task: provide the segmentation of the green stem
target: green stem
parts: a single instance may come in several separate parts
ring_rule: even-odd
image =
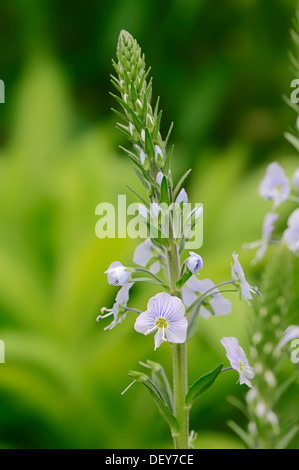
[[[153,278],[160,284],[164,287],[168,289],[168,285],[164,283],[164,281],[157,276],[155,274],[148,270],[143,268],[134,268],[135,272],[141,272],[145,273]],[[133,279],[134,281],[138,280],[138,277],[137,279]]]
[[[223,282],[217,285],[215,285],[211,288],[209,289],[201,295],[187,308],[186,312],[188,313],[193,310],[193,309],[197,304],[201,303],[204,298],[208,296],[207,294],[208,294],[218,288],[229,284],[234,284],[234,280],[230,280],[230,281]],[[218,292],[214,292],[212,295],[216,294]]]
[[[179,344],[172,344],[173,358],[173,377],[174,399],[174,407],[175,415],[179,425],[179,432],[174,437],[174,444],[176,449],[188,449],[189,427],[189,410],[185,405],[185,399],[188,388],[187,363],[187,351],[186,342]],[[169,279],[171,294],[181,297],[181,293],[175,284],[180,277],[180,264],[177,243],[172,239],[167,259],[168,259]]]

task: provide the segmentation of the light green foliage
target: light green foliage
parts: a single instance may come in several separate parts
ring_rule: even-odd
[[[232,251],[257,237],[268,203],[257,198],[257,186],[263,175],[265,162],[282,154],[276,144],[289,119],[279,96],[289,77],[283,45],[288,46],[289,19],[292,13],[290,2],[219,2],[216,16],[214,2],[179,0],[161,8],[160,0],[137,0],[77,3],[61,2],[31,2],[2,0],[1,15],[5,26],[0,50],[2,77],[6,83],[6,105],[1,105],[0,202],[1,223],[0,230],[0,337],[6,345],[6,364],[0,364],[0,447],[51,448],[169,448],[172,444],[167,427],[143,387],[133,386],[124,398],[121,393],[128,383],[127,370],[146,358],[166,364],[170,361],[167,348],[154,352],[151,343],[133,331],[134,314],[107,335],[95,321],[101,305],[112,306],[116,290],[106,285],[105,272],[113,256],[128,263],[136,242],[128,240],[98,240],[94,234],[96,205],[103,201],[117,202],[116,194],[126,193],[125,184],[137,184],[126,158],[114,150],[120,142],[112,128],[107,76],[111,71],[110,59],[120,27],[125,27],[138,36],[151,56],[155,71],[155,87],[163,93],[164,121],[175,119],[176,176],[192,165],[194,177],[188,180],[188,192],[192,201],[205,201],[209,210],[205,212],[203,258],[209,260],[201,274],[220,282],[226,273]],[[225,402],[227,394],[243,394],[229,374],[220,374],[214,387],[194,404],[191,428],[198,429],[197,448],[240,448],[244,444],[226,426],[226,420],[238,418],[237,411]],[[218,340],[224,335],[236,335],[246,350],[249,310],[244,302],[232,297],[232,314],[217,319],[201,320],[194,341],[189,343],[190,383],[223,361],[223,349]],[[277,406],[277,412],[286,404],[289,412],[298,415],[298,392],[291,386]],[[149,285],[142,293],[137,285],[131,299],[141,309],[155,292],[155,287]],[[289,175],[298,165],[298,159],[286,142],[287,156],[282,164]],[[244,269],[249,276],[251,253],[244,253]],[[288,362],[282,366],[284,377],[290,373]],[[291,444],[298,448],[298,434]]]
[[[262,296],[255,303],[256,316],[251,327],[251,354],[250,363],[254,368],[256,375],[253,381],[254,388],[246,394],[246,408],[240,401],[232,400],[232,403],[244,413],[248,419],[248,431],[244,430],[234,422],[229,422],[230,427],[235,431],[250,448],[283,448],[288,446],[296,435],[298,425],[292,415],[282,417],[279,412],[279,401],[283,399],[289,386],[299,378],[298,373],[290,371],[289,375],[285,379],[281,373],[284,351],[279,347],[279,343],[286,328],[290,325],[294,318],[295,310],[293,285],[294,279],[294,265],[293,255],[283,246],[276,249],[266,266],[261,281],[261,288]]]

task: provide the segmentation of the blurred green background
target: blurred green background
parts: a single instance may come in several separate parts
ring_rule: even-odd
[[[134,201],[124,185],[139,186],[128,159],[117,147],[124,142],[114,127],[116,121],[109,108],[115,105],[109,95],[109,76],[120,29],[127,29],[137,38],[145,53],[154,78],[154,96],[160,95],[163,114],[162,131],[166,131],[171,121],[175,123],[172,139],[175,145],[174,172],[176,178],[191,166],[193,170],[187,189],[192,202],[204,202],[204,245],[200,252],[204,260],[202,275],[218,282],[229,278],[231,254],[236,249],[252,284],[258,281],[262,268],[249,266],[253,253],[242,252],[242,243],[259,239],[263,215],[271,206],[259,198],[257,188],[268,162],[275,160],[282,162],[289,176],[298,164],[298,157],[281,135],[297,118],[281,99],[283,93],[289,94],[291,79],[287,52],[291,45],[289,34],[295,1],[291,0],[171,0],[86,0],[82,2],[50,0],[0,0],[0,77],[6,83],[6,103],[0,106],[0,337],[6,344],[6,364],[0,364],[0,447],[5,448],[162,448],[172,446],[168,430],[146,390],[136,384],[123,397],[119,394],[128,384],[127,370],[138,368],[137,361],[150,359],[163,363],[170,374],[170,348],[166,345],[153,352],[153,339],[134,332],[134,314],[109,333],[95,321],[101,306],[112,306],[116,289],[107,285],[105,270],[114,259],[130,265],[136,241],[128,239],[98,240],[95,235],[95,206],[101,202],[116,202],[118,194],[127,194],[129,203]],[[228,418],[243,424],[239,412],[226,401],[227,395],[242,396],[246,389],[235,385],[237,376],[223,374],[210,391],[193,408],[191,427],[198,432],[197,446],[209,448],[236,448],[244,446],[226,425]],[[229,316],[199,321],[198,333],[189,345],[190,383],[227,358],[219,341],[222,336],[236,336],[247,351],[249,346],[248,332],[253,311],[244,303],[233,297],[233,310]],[[135,286],[130,305],[143,309],[155,289]],[[288,393],[287,406],[295,416],[299,414],[298,390],[294,385]],[[299,448],[299,437],[291,445]]]

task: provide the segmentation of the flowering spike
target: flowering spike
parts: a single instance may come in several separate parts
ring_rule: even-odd
[[[125,121],[125,125],[117,124],[117,129],[130,141],[135,144],[133,153],[136,159],[140,160],[140,153],[144,152],[144,157],[141,163],[145,170],[155,179],[159,169],[164,167],[165,161],[163,154],[167,155],[166,150],[166,141],[163,142],[160,132],[160,126],[162,111],[158,109],[158,99],[153,111],[151,103],[152,93],[152,79],[147,80],[151,68],[146,70],[144,54],[136,41],[128,31],[122,30],[119,35],[117,49],[117,55],[118,63],[113,61],[113,67],[117,73],[117,77],[113,76],[111,81],[118,92],[120,96],[112,94],[112,95],[122,107],[122,112],[117,113],[118,117],[122,116]]]

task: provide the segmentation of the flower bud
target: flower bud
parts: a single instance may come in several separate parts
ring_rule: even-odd
[[[196,273],[203,268],[203,261],[201,256],[193,252],[188,253],[190,254],[189,258],[187,260],[187,266],[191,273],[195,274]]]
[[[116,261],[111,264],[106,272],[108,277],[108,282],[110,285],[123,286],[129,282],[131,274],[121,263]]]

